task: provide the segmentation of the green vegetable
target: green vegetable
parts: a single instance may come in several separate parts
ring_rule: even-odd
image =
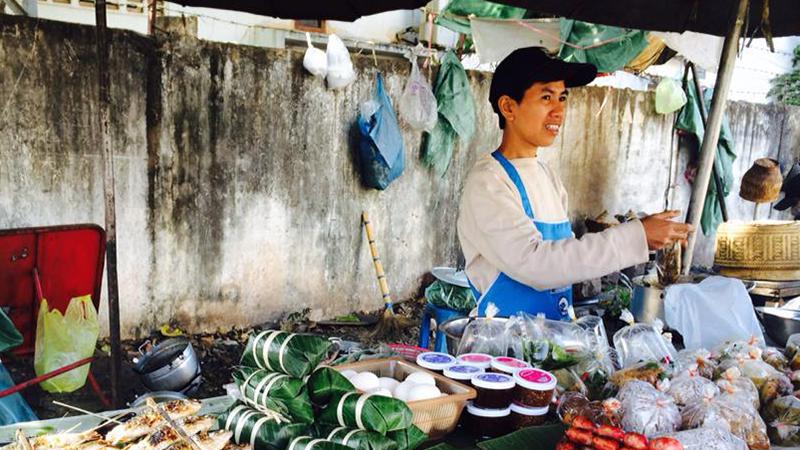
[[[335,320],[337,322],[360,322],[361,320],[355,313],[351,313],[351,314],[336,317]]]
[[[523,343],[523,358],[529,363],[534,366],[548,371],[562,369],[571,367],[581,362],[584,358],[582,352],[571,351],[561,346],[550,340],[536,340]]]

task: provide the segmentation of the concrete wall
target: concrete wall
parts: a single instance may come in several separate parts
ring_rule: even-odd
[[[480,122],[472,144],[457,146],[452,167],[441,179],[418,164],[421,134],[405,129],[407,170],[386,192],[364,189],[359,182],[353,155],[357,106],[371,95],[375,71],[371,56],[354,57],[359,79],[344,91],[333,92],[301,69],[302,52],[216,44],[190,39],[170,39],[157,43],[131,33],[114,31],[111,62],[120,285],[123,335],[139,335],[171,319],[192,330],[260,323],[309,305],[317,318],[380,306],[380,299],[360,222],[361,210],[369,211],[376,226],[379,247],[395,297],[406,298],[417,294],[422,277],[433,265],[456,264],[460,253],[454,228],[459,194],[466,172],[479,152],[494,149],[500,138],[488,101],[489,74],[470,72]],[[1,228],[83,222],[103,223],[102,174],[98,145],[93,32],[92,28],[0,16],[0,211]],[[566,129],[555,145],[541,153],[561,174],[571,194],[570,213],[575,217],[632,209],[654,212],[671,205],[684,209],[689,189],[682,177],[687,152],[679,150],[671,129],[674,117],[654,114],[652,94],[589,87],[572,93]],[[779,154],[785,162],[798,158],[798,111],[732,103],[731,120],[741,157],[737,162],[737,179],[756,157]],[[404,59],[380,58],[379,69],[384,72],[389,93],[397,103],[410,69]],[[731,208],[744,218],[753,211],[736,199]],[[708,241],[704,241],[702,262],[711,262]]]

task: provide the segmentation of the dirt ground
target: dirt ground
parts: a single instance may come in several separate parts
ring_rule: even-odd
[[[189,335],[185,336],[190,340],[201,362],[203,381],[192,397],[201,399],[225,394],[224,385],[232,382],[232,372],[240,359],[252,328],[234,328],[225,332]],[[24,390],[20,393],[41,419],[78,415],[82,413],[54,404],[54,400],[89,411],[96,412],[111,409],[110,405],[104,404],[88,382],[80,390],[67,394],[49,394],[37,385]],[[349,325],[325,326],[308,321],[302,312],[291,315],[279,324],[265,324],[255,328],[262,329],[280,327],[299,332],[307,332],[361,343],[362,347],[377,346],[382,340],[374,336],[376,325],[361,326]],[[146,339],[123,341],[123,361],[120,398],[123,407],[147,391],[139,376],[133,369],[133,359],[139,356],[138,349]],[[409,300],[395,307],[397,314],[408,319],[411,324],[387,343],[400,343],[413,345],[417,343],[424,300]],[[98,344],[97,359],[92,363],[91,371],[105,395],[110,398],[110,358],[100,349],[108,349],[107,341]],[[32,357],[22,358],[9,355],[4,357],[3,363],[9,371],[14,381],[18,384],[35,377]],[[167,338],[156,332],[149,339],[155,344]],[[378,317],[382,311],[373,311],[362,316]]]

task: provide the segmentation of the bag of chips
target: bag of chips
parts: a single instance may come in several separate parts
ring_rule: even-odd
[[[331,342],[322,337],[311,335],[290,333],[274,330],[267,330],[252,335],[249,339],[240,363],[245,366],[262,369],[269,371],[285,373],[295,378],[303,378],[312,372],[327,354],[332,346]]]

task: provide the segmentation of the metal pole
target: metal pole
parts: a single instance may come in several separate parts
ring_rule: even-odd
[[[728,214],[725,199],[723,187],[717,163],[717,151],[715,148],[714,155],[714,159],[712,167],[712,172],[717,194],[718,201],[724,222],[728,222]],[[705,100],[699,82],[695,66],[691,61],[688,64],[693,76],[693,84],[700,108],[700,113],[703,124],[704,131],[707,125],[707,118]]]
[[[119,382],[121,367],[121,355],[118,281],[117,272],[116,223],[115,208],[114,167],[110,131],[110,76],[108,68],[109,53],[108,35],[105,0],[95,0],[98,84],[99,90],[99,119],[102,143],[101,148],[103,167],[106,243],[106,267],[109,308],[109,320],[111,347],[111,385],[112,401],[115,407],[119,407]]]
[[[695,227],[695,232],[690,235],[683,261],[683,274],[688,274],[691,268],[695,244],[700,231],[700,222],[713,166],[723,117],[734,68],[738,42],[744,21],[749,0],[739,0],[737,13],[735,20],[731,22],[729,31],[725,38],[723,50],[720,60],[719,71],[712,100],[711,108],[701,148],[698,173],[693,186],[691,201],[686,221]]]

